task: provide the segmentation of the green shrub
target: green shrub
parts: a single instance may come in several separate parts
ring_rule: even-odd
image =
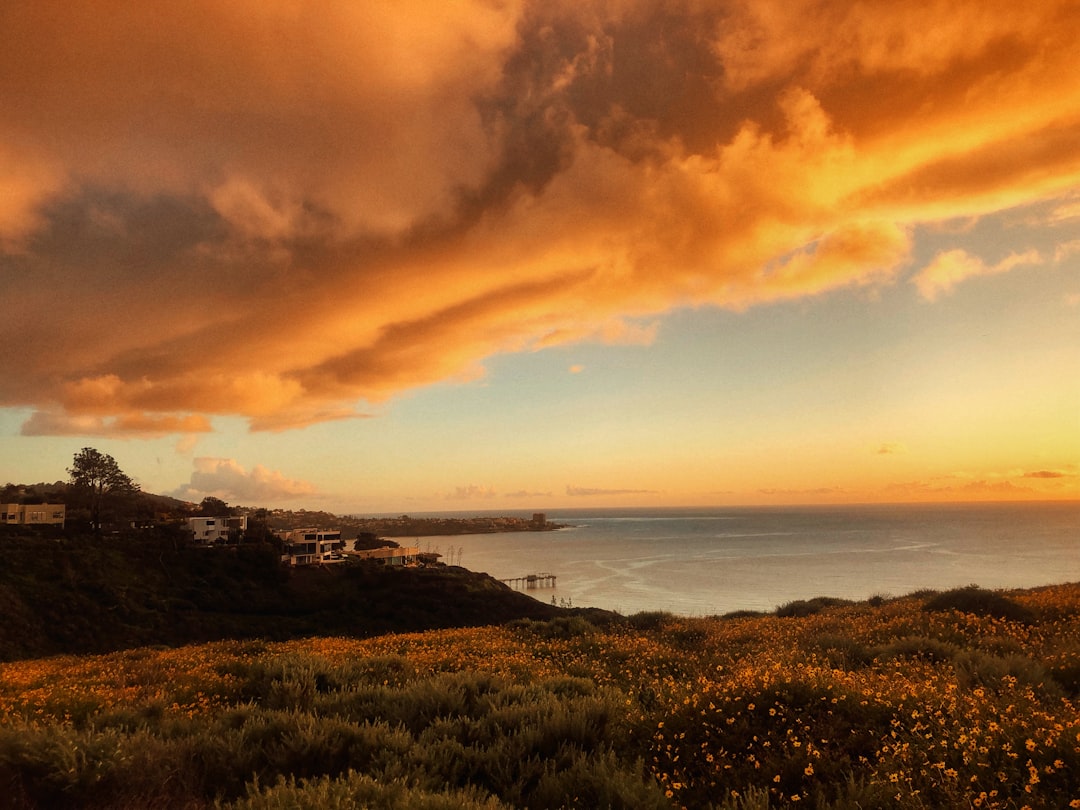
[[[816,597],[809,600],[794,600],[778,607],[774,612],[777,617],[804,617],[816,614],[827,608],[850,605],[854,603],[849,600],[832,597]]]
[[[853,670],[867,665],[874,660],[874,652],[864,644],[848,636],[824,635],[816,639],[815,648],[830,666],[837,669]]]
[[[1033,612],[1026,607],[996,592],[983,589],[974,584],[963,588],[955,589],[940,593],[925,602],[924,609],[929,612],[943,612],[953,610],[978,616],[985,616],[1028,624],[1034,623],[1036,618]]]
[[[754,619],[769,615],[763,611],[743,609],[729,612],[722,614],[720,618],[727,620],[738,619]]]
[[[566,767],[548,767],[528,795],[523,797],[523,807],[539,809],[567,807],[603,810],[670,810],[671,804],[663,795],[655,782],[645,778],[643,763],[639,761],[629,766],[620,762],[612,751],[599,754],[577,753]]]
[[[551,619],[541,620],[524,618],[511,621],[506,626],[515,630],[525,631],[541,638],[550,639],[567,639],[587,635],[594,632],[599,628],[583,616],[574,616],[562,616]]]
[[[674,615],[666,611],[641,611],[627,617],[627,622],[635,629],[641,631],[659,630],[666,624],[675,619]]]
[[[1050,674],[1068,695],[1074,698],[1080,695],[1080,642],[1070,640],[1059,645],[1057,649],[1048,654],[1042,662]]]
[[[561,616],[537,624],[536,629],[539,635],[544,638],[568,639],[586,635],[596,632],[597,628],[588,620],[580,616]]]
[[[980,686],[992,689],[999,689],[1008,682],[1014,682],[1023,686],[1030,686],[1045,697],[1057,699],[1064,695],[1062,688],[1042,664],[1023,655],[1012,655],[1001,657],[974,650],[966,650],[957,655],[954,663],[959,684],[964,687],[969,688]]]
[[[799,793],[822,800],[828,797],[833,786],[842,783],[861,761],[876,756],[881,728],[889,728],[895,712],[891,707],[865,699],[861,694],[799,682],[780,682],[758,690],[746,689],[724,704],[703,708],[692,701],[665,717],[663,728],[654,736],[650,753],[657,760],[659,770],[670,775],[670,781],[682,785],[675,800],[685,807],[707,807],[716,799],[716,784],[745,793],[751,787],[767,791],[775,800]],[[819,756],[811,757],[805,740],[812,740]],[[703,759],[698,752],[707,749],[715,756]]]
[[[934,662],[951,662],[959,653],[961,648],[954,644],[937,639],[919,636],[910,636],[898,639],[887,645],[873,649],[874,657],[882,661],[889,661],[898,658],[911,658]]]
[[[216,805],[221,810],[327,810],[361,808],[368,810],[502,810],[506,805],[474,788],[434,792],[411,787],[400,781],[380,781],[366,775],[350,771],[341,777],[306,780],[280,777],[274,787],[260,788],[257,782],[250,786],[247,797],[225,804]]]
[[[770,805],[769,794],[767,790],[755,787],[751,787],[743,793],[738,793],[725,799],[724,804],[715,806],[715,810],[769,810]]]

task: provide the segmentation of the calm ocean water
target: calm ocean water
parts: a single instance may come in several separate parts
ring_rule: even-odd
[[[421,548],[439,551],[447,561],[503,579],[541,572],[557,574],[557,587],[525,591],[539,600],[615,610],[625,614],[646,610],[663,610],[690,616],[718,614],[741,609],[770,610],[788,601],[826,595],[861,600],[876,594],[898,596],[923,588],[943,589],[973,584],[989,588],[1029,587],[1080,580],[1080,503],[892,505],[827,507],[595,510],[549,511],[547,519],[571,526],[555,532],[476,535],[420,539]]]

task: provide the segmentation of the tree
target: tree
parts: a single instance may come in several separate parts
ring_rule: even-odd
[[[205,496],[198,507],[198,514],[207,517],[222,517],[229,516],[233,513],[228,504],[223,500],[213,496]]]
[[[138,485],[122,471],[114,458],[93,448],[84,448],[74,456],[72,467],[67,469],[72,487],[85,494],[89,500],[92,526],[95,532],[101,532],[101,507],[106,498],[118,495],[138,493],[139,489]]]
[[[259,508],[248,514],[247,528],[243,538],[244,542],[259,543],[270,543],[280,547],[281,542],[271,527],[271,514],[266,508]]]

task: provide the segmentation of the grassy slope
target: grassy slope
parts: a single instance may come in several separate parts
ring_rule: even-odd
[[[470,626],[525,617],[554,616],[559,610],[511,590],[486,576],[459,569],[396,570],[364,565],[283,571],[272,548],[247,546],[224,549],[194,549],[175,546],[167,537],[55,540],[7,536],[0,539],[5,558],[0,574],[0,661],[61,653],[100,652],[151,644],[173,645],[227,638],[287,639],[319,634],[369,635],[443,627]]]
[[[595,625],[578,616],[365,639],[320,638],[274,643],[251,641],[0,664],[0,788],[12,807],[171,807],[294,808],[344,806],[380,808],[710,807],[747,810],[770,807],[869,808],[1080,808],[1080,584],[1001,594],[972,589],[848,605],[816,600],[767,616],[692,620],[650,613]]]

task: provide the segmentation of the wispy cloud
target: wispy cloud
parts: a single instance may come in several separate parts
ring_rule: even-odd
[[[640,489],[624,489],[594,488],[574,486],[566,486],[566,495],[573,497],[618,496],[629,495],[652,494],[658,494],[656,490]]]
[[[895,442],[886,442],[879,445],[874,452],[878,455],[892,455],[907,453],[907,447],[903,443]]]
[[[19,292],[19,306],[0,318],[1,405],[34,408],[24,432],[138,436],[207,429],[211,415],[243,416],[255,430],[279,430],[365,414],[368,404],[434,381],[477,379],[488,356],[584,340],[649,343],[662,313],[683,306],[745,307],[893,280],[910,259],[913,229],[939,220],[966,221],[1026,203],[1063,199],[1055,216],[1073,216],[1068,190],[1080,184],[1080,80],[1074,67],[1080,20],[1067,0],[1021,5],[970,0],[866,5],[849,0],[672,4],[655,0],[430,4],[326,2],[312,15],[277,0],[240,0],[180,7],[128,3],[104,15],[89,5],[16,4],[2,12],[7,46],[0,51],[0,275]],[[918,276],[920,293],[934,299],[962,280],[1035,261],[1023,252],[992,266],[966,254],[948,250]]]
[[[764,488],[758,490],[760,494],[771,496],[818,496],[842,494],[845,491],[839,487],[815,487],[817,488],[797,489],[786,489]]]
[[[1073,200],[1068,202],[1063,203],[1055,208],[1049,217],[1049,221],[1053,224],[1057,224],[1070,223],[1080,219],[1080,201]]]
[[[77,434],[87,436],[107,437],[118,436],[149,438],[173,434],[195,434],[208,432],[212,429],[209,419],[201,414],[178,415],[133,413],[107,417],[90,415],[72,415],[50,411],[37,411],[22,425],[21,434],[27,436],[52,436]]]
[[[1028,487],[1024,487],[1007,480],[978,479],[961,483],[943,483],[939,481],[914,481],[902,482],[891,485],[884,490],[891,497],[911,498],[915,500],[928,499],[946,499],[950,500],[969,498],[977,500],[998,498],[1027,497],[1035,491]]]
[[[1020,266],[1039,265],[1044,261],[1037,251],[1031,250],[1021,254],[1012,253],[994,265],[986,265],[981,259],[970,255],[962,250],[951,250],[937,255],[931,264],[921,270],[912,280],[923,297],[930,301],[936,300],[942,293],[946,293],[959,283],[969,278],[980,276],[1002,274]]]
[[[1055,246],[1054,259],[1055,263],[1059,263],[1080,252],[1080,239],[1066,241]]]
[[[473,484],[456,487],[453,492],[447,494],[447,499],[454,500],[464,500],[489,499],[494,498],[497,494],[496,490],[492,487]]]

